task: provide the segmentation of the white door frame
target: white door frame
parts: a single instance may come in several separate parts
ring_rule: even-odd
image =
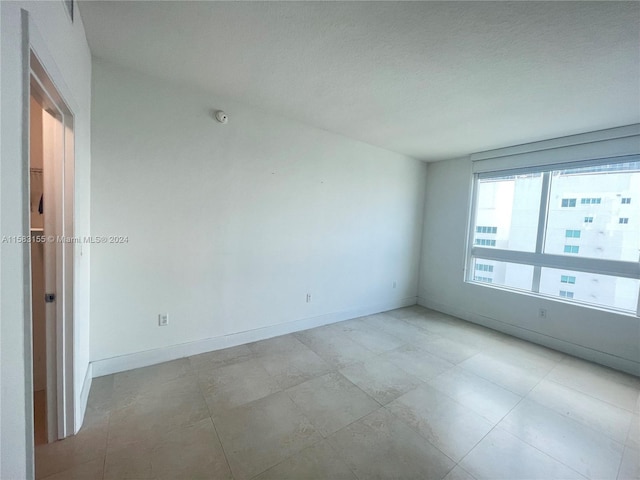
[[[44,49],[42,44],[38,45],[40,38],[29,21],[29,72],[26,89],[29,102],[32,92],[40,96],[51,110],[55,132],[50,139],[50,146],[53,150],[53,167],[49,168],[50,179],[44,178],[45,182],[49,181],[49,189],[54,191],[56,198],[49,198],[50,205],[55,205],[54,223],[50,223],[45,252],[55,257],[55,274],[51,277],[48,288],[54,283],[56,299],[53,308],[47,308],[47,410],[48,442],[64,438],[75,433],[75,415],[73,337],[73,279],[74,265],[73,252],[74,242],[62,242],[60,238],[73,239],[74,215],[74,152],[73,113],[62,96],[39,53]],[[31,295],[28,295],[30,317],[31,321]],[[29,253],[29,272],[31,269],[31,257]]]

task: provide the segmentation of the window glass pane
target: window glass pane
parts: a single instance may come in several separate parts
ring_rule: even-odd
[[[534,272],[541,272],[539,291],[536,275],[536,293],[596,306],[637,313],[640,280],[616,276],[615,272],[619,267],[621,275],[627,275],[640,262],[640,203],[632,200],[640,191],[640,161],[528,173],[519,175],[483,174],[476,178],[475,223],[470,227],[473,234],[471,249],[472,270],[468,272],[467,281],[528,291],[532,292]],[[559,270],[559,266],[564,264],[590,272],[608,271],[608,275]],[[493,261],[477,257],[482,254],[481,248],[492,248]],[[540,224],[540,209],[546,205],[545,222]],[[555,256],[572,256],[571,262],[565,262]],[[555,265],[557,269],[543,268],[544,263]],[[548,192],[548,198],[540,198],[543,190]],[[543,244],[536,248],[537,239],[544,239]],[[535,257],[526,253],[535,252]],[[606,263],[600,260],[615,260]]]
[[[530,291],[532,287],[533,275],[533,266],[504,262],[475,258],[473,268],[473,280],[478,282],[485,283]]]
[[[563,298],[572,298],[579,301],[620,310],[635,312],[637,307],[640,280],[603,275],[583,272],[562,270],[549,268],[541,268],[540,293]]]
[[[552,172],[544,253],[627,261],[638,261],[640,257],[640,202],[623,201],[640,193],[640,173],[637,163],[620,164],[628,168],[621,169],[618,165],[579,168]],[[573,208],[567,208],[565,199],[580,199]]]
[[[477,184],[476,221],[473,243],[478,246],[531,252],[535,251],[539,206],[542,184],[542,174],[532,174],[480,179]]]

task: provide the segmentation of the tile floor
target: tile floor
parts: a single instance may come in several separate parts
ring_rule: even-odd
[[[420,307],[414,306],[140,369],[94,379],[84,426],[77,436],[35,449],[37,479],[254,479],[258,480],[353,479],[630,479],[640,477],[640,379],[550,350]]]

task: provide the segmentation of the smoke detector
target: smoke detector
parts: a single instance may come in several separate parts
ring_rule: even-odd
[[[217,120],[219,122],[223,124],[227,124],[229,119],[227,114],[223,111],[221,110],[219,110],[215,112],[215,117]]]

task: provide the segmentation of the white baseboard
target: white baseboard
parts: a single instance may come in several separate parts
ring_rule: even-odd
[[[454,306],[447,305],[431,300],[419,296],[418,305],[447,314],[528,341],[577,357],[640,377],[640,363],[604,352],[553,337],[492,318],[472,313]]]
[[[87,367],[78,403],[76,405],[75,411],[74,434],[77,434],[82,426],[84,419],[93,377],[93,367],[91,362]]]
[[[168,361],[257,341],[342,321],[417,304],[417,297],[413,296],[376,305],[322,315],[237,333],[154,349],[95,361],[91,362],[93,377],[97,377],[160,363]]]

